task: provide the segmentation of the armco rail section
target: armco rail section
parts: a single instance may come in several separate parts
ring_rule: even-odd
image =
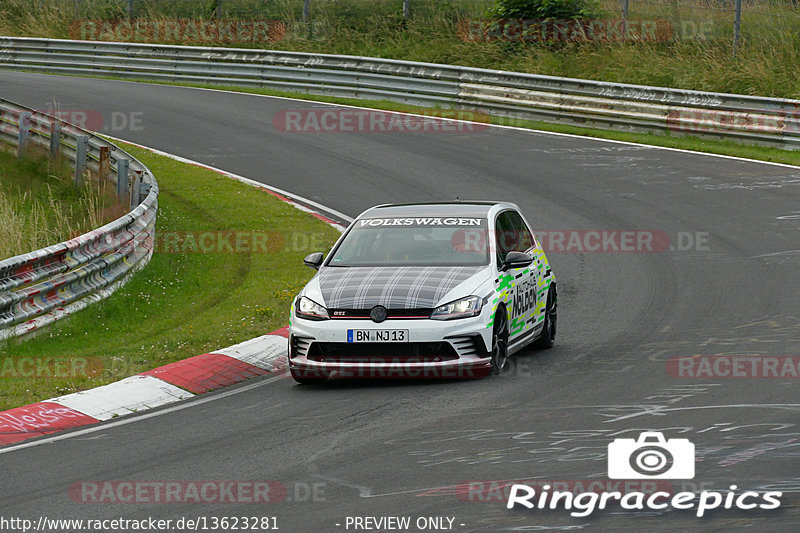
[[[0,37],[0,69],[86,75],[98,75],[140,79],[248,86],[362,99],[384,99],[415,105],[467,109],[505,117],[628,131],[700,135],[796,149],[800,148],[800,101],[630,85],[453,66],[362,57],[244,49],[208,48],[161,45]]]
[[[0,261],[0,339],[24,334],[65,316],[111,294],[136,269],[146,265],[152,255],[157,208],[158,185],[149,169],[131,155],[100,137],[48,115],[4,100],[0,100],[0,138],[18,146],[23,152],[31,143],[47,147],[53,155],[62,154],[76,164],[76,181],[80,182],[86,169],[99,173],[108,172],[108,179],[117,183],[118,194],[126,201],[130,199],[131,211],[126,215],[100,228],[62,243],[29,253]]]

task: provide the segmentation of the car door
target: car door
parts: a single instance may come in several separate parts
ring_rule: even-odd
[[[513,269],[502,271],[505,258],[508,252],[515,251],[530,253],[534,250],[536,243],[529,229],[519,214],[511,210],[507,210],[498,214],[495,223],[495,228],[497,256],[497,267],[500,272],[498,277],[500,296],[507,306],[509,329],[509,344],[522,339],[532,331],[536,323],[537,295],[537,269],[535,263],[528,267]]]
[[[541,326],[544,320],[547,292],[549,285],[549,267],[543,249],[523,217],[514,211],[511,217],[516,229],[520,235],[521,247],[525,247],[525,251],[535,259],[531,266],[531,283],[535,285],[535,291],[532,301],[533,305],[526,320],[526,331],[533,329],[534,330]]]

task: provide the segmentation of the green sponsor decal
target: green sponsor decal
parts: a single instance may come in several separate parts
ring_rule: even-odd
[[[499,276],[500,283],[496,290],[498,292],[504,291],[508,289],[513,287],[513,282],[514,276],[509,274],[510,275],[503,275]]]

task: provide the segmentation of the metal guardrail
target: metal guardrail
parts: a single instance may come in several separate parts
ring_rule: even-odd
[[[249,86],[351,98],[389,100],[414,105],[465,109],[518,119],[639,132],[699,135],[795,149],[800,148],[800,101],[611,83],[454,66],[362,57],[244,49],[190,47],[163,45],[0,37],[0,69],[83,75],[97,75],[136,79]]]
[[[0,99],[0,138],[16,146],[37,144],[50,150],[52,155],[59,152],[76,164],[76,177],[79,181],[85,168],[99,172],[102,160],[107,158],[110,181],[117,183],[118,194],[126,199],[130,195],[131,212],[98,229],[56,245],[0,261],[0,339],[24,334],[50,323],[109,295],[137,269],[143,267],[152,256],[157,208],[158,185],[150,170],[130,154],[102,138],[50,115]]]

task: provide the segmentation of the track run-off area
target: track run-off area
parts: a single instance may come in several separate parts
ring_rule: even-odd
[[[800,361],[800,172],[798,168],[621,143],[508,128],[482,126],[422,131],[290,131],[285,122],[288,113],[336,108],[328,104],[253,95],[117,81],[0,72],[1,96],[36,109],[82,110],[106,117],[127,117],[124,126],[104,133],[222,169],[297,194],[351,217],[376,204],[460,199],[509,200],[518,203],[541,236],[559,283],[559,331],[553,350],[527,350],[514,357],[505,375],[470,381],[332,381],[322,386],[300,386],[272,374],[168,408],[123,418],[0,455],[0,516],[74,518],[274,517],[281,531],[354,531],[346,517],[427,517],[426,529],[470,532],[562,530],[625,531],[795,531],[800,519],[800,380],[785,365]],[[784,492],[780,510],[717,510],[699,518],[691,511],[627,511],[615,506],[582,518],[563,510],[508,510],[501,486],[508,480],[612,485],[606,471],[606,446],[617,438],[636,438],[641,431],[663,431],[666,437],[689,439],[696,447],[696,475],[692,481],[671,481],[673,491],[740,489]],[[166,502],[92,503],[79,490],[89,482],[246,482],[267,481],[284,496],[271,504]],[[776,372],[752,371],[752,356],[775,360]],[[680,367],[675,358],[697,356],[698,365]],[[745,356],[746,367],[736,367],[735,356]]]

